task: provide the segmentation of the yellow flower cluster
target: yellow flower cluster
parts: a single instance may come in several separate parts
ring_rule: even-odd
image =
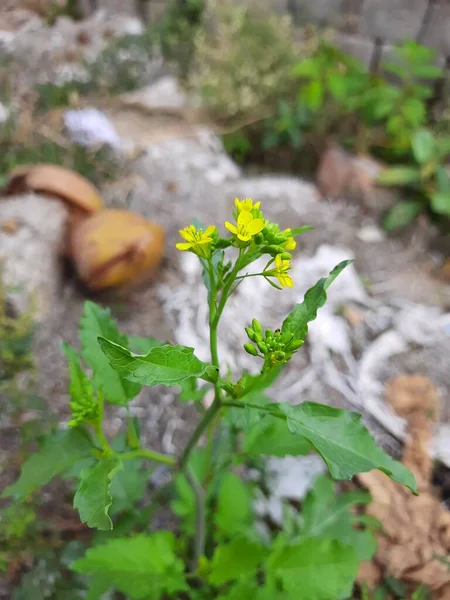
[[[296,248],[296,243],[291,234],[290,228],[281,233],[277,225],[268,223],[265,219],[260,209],[261,203],[248,198],[241,200],[236,198],[234,215],[236,223],[225,222],[226,229],[232,233],[240,247],[246,247],[254,237],[261,233],[267,226],[272,233],[266,235],[272,235],[283,252],[275,255],[266,267],[263,273],[264,277],[276,277],[281,287],[293,287],[293,279],[287,272],[293,268],[288,253]],[[205,230],[197,229],[193,224],[179,231],[185,242],[176,244],[177,249],[184,251],[190,251],[205,259],[211,258],[213,242],[217,240],[216,228],[212,225]],[[273,269],[269,267],[274,264]]]

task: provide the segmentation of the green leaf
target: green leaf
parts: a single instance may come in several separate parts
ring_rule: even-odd
[[[273,419],[271,415],[266,415],[258,422],[246,431],[243,447],[244,452],[251,456],[269,455],[270,456],[283,457],[287,455],[295,456],[308,454],[311,450],[311,445],[305,438],[291,433],[287,425],[287,422],[279,419]]]
[[[113,369],[126,379],[147,386],[153,386],[161,384],[167,386],[174,386],[191,377],[201,377],[214,367],[199,360],[194,354],[194,349],[182,346],[166,344],[151,349],[146,356],[135,354],[126,348],[100,336],[99,344]]]
[[[73,505],[79,512],[81,521],[86,523],[89,527],[104,530],[111,530],[113,526],[110,518],[108,512],[112,502],[112,496],[110,490],[112,480],[117,472],[124,467],[121,462],[117,457],[113,456],[101,460],[93,467],[87,470],[82,473],[80,483],[75,495]]]
[[[126,336],[120,333],[115,322],[110,315],[110,311],[102,308],[93,302],[87,301],[84,306],[84,312],[80,322],[80,331],[79,335],[82,343],[82,355],[87,364],[93,369],[93,382],[96,389],[102,390],[107,401],[114,404],[125,405],[139,393],[141,386],[131,382],[122,377],[111,367],[107,358],[102,351],[98,342],[98,337],[103,336],[116,343],[127,347],[128,342]]]
[[[446,167],[438,166],[436,170],[436,179],[438,187],[439,193],[450,194],[450,174]]]
[[[340,263],[331,271],[328,277],[320,279],[315,285],[306,292],[303,302],[296,305],[294,309],[287,317],[283,323],[282,328],[282,333],[287,332],[294,333],[294,340],[304,340],[307,334],[308,328],[308,323],[316,318],[318,309],[325,304],[327,296],[326,291],[336,278],[352,261],[348,260]]]
[[[74,562],[70,567],[75,571],[82,574],[109,577],[110,585],[134,599],[144,599],[150,598],[160,600],[165,594],[169,595],[188,590],[184,576],[184,563],[175,556],[175,539],[172,533],[166,532],[158,532],[150,536],[143,534],[130,538],[115,539],[107,543],[88,549],[84,557]]]
[[[352,492],[337,494],[334,484],[327,476],[318,477],[303,503],[302,508],[303,525],[302,534],[306,537],[314,537],[321,536],[337,540],[353,548],[358,556],[359,560],[370,560],[376,550],[376,540],[372,533],[369,529],[355,529],[357,521],[349,509],[359,504],[366,504],[370,502],[370,495],[364,492]]]
[[[281,580],[284,590],[296,600],[335,600],[350,594],[359,566],[359,561],[353,549],[344,545],[338,541],[327,538],[309,538],[291,546],[285,547],[277,551],[269,561],[268,569]]]
[[[414,157],[419,164],[423,164],[431,160],[436,148],[435,139],[433,135],[429,130],[425,129],[421,129],[413,135],[411,140]]]
[[[316,228],[313,226],[304,226],[302,227],[296,228],[292,228],[290,232],[290,234],[292,237],[296,237],[308,231],[314,230]]]
[[[450,215],[450,193],[437,193],[432,195],[430,200],[431,204],[432,210],[437,213],[446,215]]]
[[[324,88],[319,80],[313,80],[303,87],[300,93],[301,98],[303,99],[306,104],[311,110],[315,110],[319,109],[323,102]]]
[[[334,408],[324,405],[309,402],[294,406],[287,404],[272,405],[277,408],[286,416],[289,429],[293,432],[307,438],[326,463],[334,479],[349,479],[358,473],[379,469],[394,480],[408,487],[413,493],[417,493],[417,487],[415,479],[411,472],[402,464],[394,460],[379,447],[361,422],[361,415],[354,412]]]
[[[424,208],[424,203],[419,201],[406,201],[397,203],[383,218],[383,226],[386,231],[392,231],[401,227],[404,227],[410,223],[421,213]]]
[[[96,402],[91,382],[89,378],[83,370],[81,366],[79,357],[73,348],[65,342],[63,342],[63,350],[69,362],[69,373],[70,377],[69,390],[72,402],[76,404],[93,404]]]
[[[111,582],[109,577],[104,576],[93,576],[90,581],[86,595],[85,600],[102,600],[105,596],[112,586]]]
[[[130,510],[134,509],[137,502],[143,498],[145,494],[150,473],[150,469],[142,470],[142,460],[137,459],[135,460],[127,460],[125,468],[118,471],[112,480],[110,490],[112,497],[112,503],[110,513],[114,514],[121,511]]]
[[[194,402],[200,402],[204,397],[208,390],[208,386],[198,387],[198,378],[192,377],[181,382],[180,387],[180,395],[179,397],[180,401],[185,402],[193,401]]]
[[[293,75],[300,77],[314,78],[318,75],[320,67],[318,62],[313,58],[309,59],[306,59],[299,62],[293,67],[292,72]]]
[[[418,168],[412,167],[400,166],[398,167],[393,167],[384,169],[377,178],[377,184],[390,186],[401,185],[399,186],[420,182],[420,172]]]
[[[260,564],[266,556],[268,552],[267,548],[260,544],[251,541],[243,537],[237,537],[229,543],[224,545],[219,545],[216,549],[212,561],[212,569],[209,578],[209,582],[214,585],[219,586],[244,576],[249,576],[256,573]]]
[[[17,499],[25,497],[46,484],[54,477],[67,469],[76,462],[89,456],[92,450],[92,446],[88,439],[77,429],[58,431],[46,437],[42,447],[26,461],[22,467],[19,479],[3,491],[2,497],[13,497]]]
[[[221,533],[230,537],[234,535],[241,534],[253,522],[252,499],[249,487],[244,484],[238,476],[233,473],[226,473],[222,479],[218,494],[217,502],[216,523]]]

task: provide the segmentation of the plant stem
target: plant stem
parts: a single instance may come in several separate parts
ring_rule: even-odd
[[[123,460],[130,460],[136,458],[142,458],[171,466],[175,466],[177,461],[175,457],[161,453],[148,449],[140,448],[133,451],[126,453],[117,455]]]
[[[214,316],[212,323],[216,330],[224,308],[227,301],[229,297],[231,288],[237,277],[237,275],[241,267],[241,263],[242,249],[239,249],[239,254],[234,267],[228,276],[228,280],[222,291],[221,297]]]
[[[206,519],[205,521],[206,509],[205,505],[206,503],[205,492],[201,484],[198,480],[193,470],[189,466],[185,466],[184,473],[194,493],[196,501],[196,532],[194,544],[194,569],[198,566],[201,557],[204,555],[206,539]]]
[[[185,448],[180,458],[179,462],[180,468],[184,470],[188,463],[192,451],[201,437],[220,410],[221,404],[220,396],[216,396],[212,404],[204,414],[201,420],[194,431]]]
[[[100,391],[97,396],[99,408],[98,420],[94,427],[96,434],[104,452],[107,453],[111,453],[113,452],[105,435],[104,434],[102,426],[103,422],[104,414],[104,401],[102,392]]]

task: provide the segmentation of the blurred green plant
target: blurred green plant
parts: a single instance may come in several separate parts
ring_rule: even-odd
[[[450,174],[448,164],[448,159],[450,155],[450,136],[437,137],[429,129],[418,129],[411,138],[411,161],[404,164],[389,167],[382,171],[378,179],[378,183],[385,186],[396,186],[405,187],[409,192],[410,200],[397,203],[384,218],[384,226],[388,231],[407,225],[422,212],[429,211],[437,216],[450,217]]]

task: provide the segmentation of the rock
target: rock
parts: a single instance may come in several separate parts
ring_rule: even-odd
[[[121,99],[125,105],[135,106],[150,110],[176,111],[180,111],[187,106],[187,96],[180,87],[175,77],[168,75],[160,78],[153,83],[132,93],[122,96]]]
[[[385,233],[378,227],[374,225],[368,225],[363,227],[357,232],[357,236],[362,242],[370,244],[377,243],[384,241],[386,237]]]
[[[394,190],[389,188],[376,186],[376,179],[384,168],[383,164],[370,157],[354,156],[337,146],[332,146],[324,153],[320,162],[316,178],[319,190],[326,197],[343,197],[358,202],[366,209],[378,215],[383,213],[397,203],[400,199],[399,194]]]
[[[7,295],[14,309],[20,312],[27,310],[31,303],[36,303],[36,318],[41,321],[54,309],[59,291],[60,281],[59,251],[65,231],[68,212],[60,201],[43,197],[31,193],[0,199],[0,260],[3,272],[3,284],[14,289]]]
[[[0,101],[0,124],[2,124],[6,122],[9,119],[10,113],[9,109],[3,104]]]

